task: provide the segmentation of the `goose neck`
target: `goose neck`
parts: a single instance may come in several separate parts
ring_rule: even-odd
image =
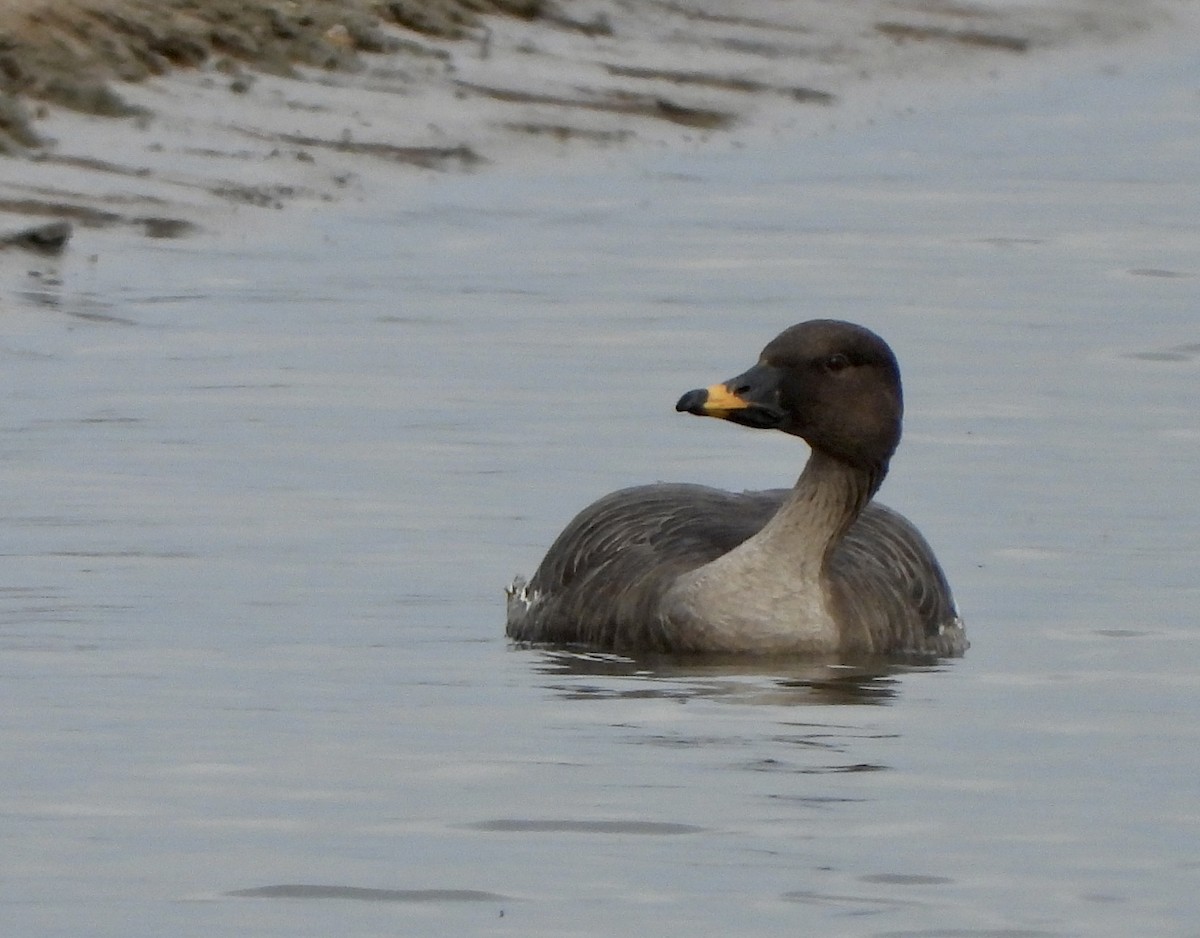
[[[788,498],[762,532],[765,537],[774,540],[793,541],[798,552],[820,561],[840,539],[870,500],[882,481],[887,467],[865,468],[853,465],[815,449]]]

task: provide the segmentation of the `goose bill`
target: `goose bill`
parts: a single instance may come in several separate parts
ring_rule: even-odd
[[[724,419],[748,427],[769,429],[778,427],[782,423],[783,413],[777,403],[779,375],[776,369],[763,365],[758,365],[748,371],[726,382],[713,385],[708,388],[689,391],[681,397],[676,406],[676,411]]]

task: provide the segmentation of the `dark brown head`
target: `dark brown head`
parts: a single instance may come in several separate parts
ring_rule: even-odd
[[[812,320],[788,328],[764,348],[756,365],[730,381],[686,393],[675,406],[678,411],[722,418],[745,426],[780,430],[804,438],[812,448],[863,469],[885,469],[900,439],[903,404],[899,369],[893,352],[881,338],[864,327],[836,320]]]

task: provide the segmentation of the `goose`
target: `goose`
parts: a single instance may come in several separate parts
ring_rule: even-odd
[[[789,327],[766,345],[754,367],[725,382],[683,394],[676,411],[717,418],[752,429],[775,429],[805,440],[811,455],[793,488],[735,493],[695,484],[661,483],[622,489],[600,498],[570,521],[528,581],[519,577],[507,588],[507,636],[520,644],[563,644],[633,655],[643,653],[829,657],[954,657],[967,650],[964,628],[944,574],[926,540],[904,516],[872,500],[883,481],[901,436],[902,394],[897,358],[884,340],[863,326],[837,320],[811,320]]]

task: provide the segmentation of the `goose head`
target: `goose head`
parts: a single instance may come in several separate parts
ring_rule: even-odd
[[[803,438],[812,448],[858,468],[884,471],[900,439],[903,406],[899,368],[892,350],[878,335],[861,326],[837,320],[812,320],[789,327],[765,346],[756,365],[728,381],[685,393],[675,407],[680,412],[715,417],[755,429],[775,429]]]

